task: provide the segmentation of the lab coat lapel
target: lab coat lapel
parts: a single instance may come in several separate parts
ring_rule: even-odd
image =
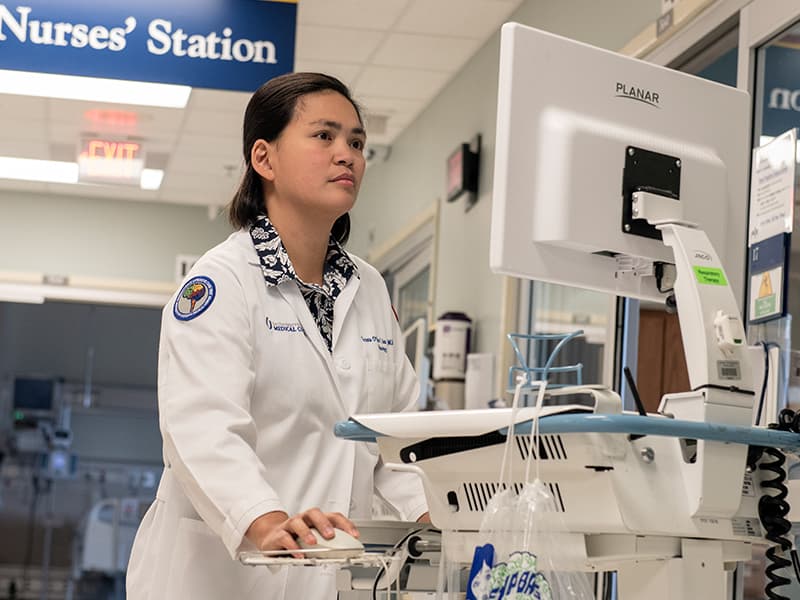
[[[331,355],[315,321],[301,293],[294,281],[281,283],[278,287],[279,291],[284,298],[290,305],[298,319],[304,329],[306,337],[311,341],[313,347],[320,355],[338,386],[338,380],[332,364]]]
[[[332,336],[333,349],[335,349],[341,333],[342,328],[348,312],[351,307],[360,283],[360,278],[354,274],[349,280],[336,299],[334,306],[334,318]]]
[[[324,363],[334,388],[335,395],[343,412],[347,413],[343,398],[341,384],[333,364],[332,357],[303,296],[296,284],[286,282],[277,287],[285,300],[289,303],[303,328],[306,336],[310,341],[314,349],[318,352]]]

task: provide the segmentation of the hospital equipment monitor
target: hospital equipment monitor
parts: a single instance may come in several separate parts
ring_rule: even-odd
[[[648,300],[665,301],[666,278],[657,286],[655,268],[667,273],[674,262],[672,249],[662,243],[660,229],[637,217],[632,197],[647,203],[648,215],[664,211],[664,219],[693,223],[706,232],[720,258],[738,303],[742,305],[747,203],[749,102],[746,92],[510,22],[502,27],[490,263],[495,272]]]
[[[15,377],[13,381],[13,387],[12,410],[16,418],[21,419],[25,417],[46,417],[54,414],[58,382],[54,378],[34,377]]]

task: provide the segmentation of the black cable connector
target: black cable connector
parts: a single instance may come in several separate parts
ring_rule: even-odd
[[[639,414],[641,416],[647,416],[647,412],[642,402],[635,382],[633,378],[632,373],[629,367],[625,366],[623,371]]]
[[[656,261],[654,264],[654,275],[656,280],[656,284],[657,290],[661,293],[669,293],[673,291],[675,287],[672,287],[665,289],[662,288],[663,280],[665,272],[665,266],[667,263]]]
[[[623,372],[627,382],[639,414],[641,416],[647,416],[646,410],[641,400],[636,384],[629,367],[625,366]],[[628,438],[631,442],[646,436],[639,434],[629,434]]]

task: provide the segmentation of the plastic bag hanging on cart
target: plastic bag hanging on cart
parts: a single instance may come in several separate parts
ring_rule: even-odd
[[[485,544],[476,548],[466,592],[467,600],[513,599],[550,600],[593,600],[594,596],[585,574],[573,571],[581,566],[586,550],[575,546],[575,537],[564,533],[564,524],[555,507],[553,495],[539,477],[539,452],[538,416],[534,416],[524,482],[513,482],[513,462],[514,428],[519,408],[519,400],[525,388],[538,388],[535,415],[541,410],[547,382],[541,381],[532,382],[520,375],[514,394],[511,420],[506,442],[497,492],[488,503],[480,529],[480,538]],[[531,481],[531,466],[535,464],[535,478]]]

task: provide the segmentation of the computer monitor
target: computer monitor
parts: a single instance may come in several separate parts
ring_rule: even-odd
[[[514,276],[586,288],[629,297],[659,301],[665,298],[646,268],[654,262],[674,263],[672,251],[661,242],[658,230],[631,214],[630,196],[633,191],[647,191],[674,198],[685,221],[695,223],[706,232],[722,262],[740,307],[743,294],[749,153],[748,138],[750,101],[742,91],[511,22],[502,27],[490,261],[492,270]],[[620,258],[631,257],[636,269],[620,271]]]
[[[57,392],[59,382],[53,378],[24,376],[18,376],[13,379],[13,388],[12,409],[15,420],[20,420],[34,418],[50,417],[54,415]]]

